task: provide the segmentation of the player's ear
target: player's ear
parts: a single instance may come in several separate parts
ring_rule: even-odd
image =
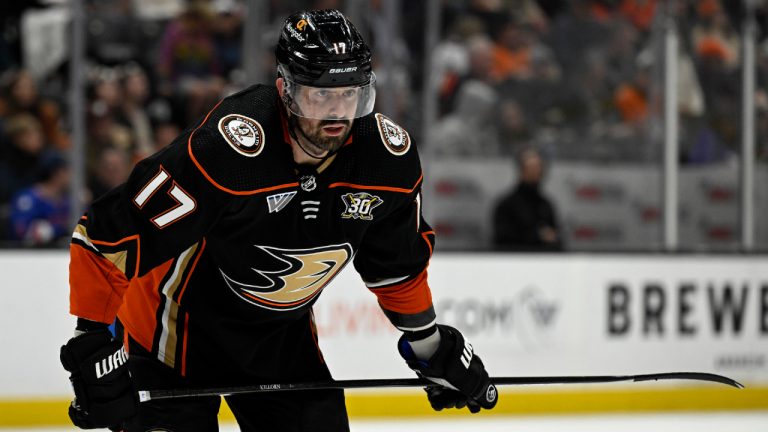
[[[278,77],[275,82],[279,95],[282,99],[283,96],[284,88],[284,81],[282,77]]]

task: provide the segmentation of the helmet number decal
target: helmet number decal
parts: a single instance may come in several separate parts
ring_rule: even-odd
[[[333,44],[333,48],[336,54],[346,54],[346,43],[342,42],[336,42]]]

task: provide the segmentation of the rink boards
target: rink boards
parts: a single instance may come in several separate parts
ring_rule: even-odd
[[[747,384],[745,391],[717,385],[678,381],[662,383],[517,387],[505,387],[495,414],[521,414],[671,410],[768,409],[768,263],[765,256],[628,255],[545,255],[437,254],[429,267],[433,298],[440,322],[459,327],[470,340],[493,376],[618,375],[676,371],[712,372],[728,376]],[[58,346],[70,337],[75,320],[67,315],[67,255],[61,252],[0,252],[0,326],[0,345],[8,355],[0,356],[0,427],[15,424],[63,424],[66,420],[66,405],[71,389],[58,361]],[[322,351],[336,379],[411,377],[394,347],[399,334],[380,312],[375,299],[350,266],[325,290],[315,308]],[[411,416],[432,414],[421,391],[349,391],[348,404],[351,416]]]

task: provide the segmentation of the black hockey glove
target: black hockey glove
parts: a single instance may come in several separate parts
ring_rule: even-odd
[[[425,387],[431,406],[437,411],[447,408],[462,408],[466,406],[473,413],[479,412],[481,408],[491,409],[497,404],[497,388],[492,384],[482,362],[478,356],[474,354],[472,346],[468,343],[457,329],[443,325],[437,325],[441,338],[439,347],[428,361],[422,361],[416,358],[407,340],[402,336],[398,343],[398,350],[407,363],[419,376],[427,379],[438,385]]]
[[[75,398],[69,408],[69,416],[75,426],[85,429],[117,427],[136,413],[138,404],[137,396],[133,389],[127,365],[127,354],[120,339],[114,339],[107,328],[86,332],[69,340],[61,349],[60,358],[65,369],[71,373],[70,380],[74,388]]]

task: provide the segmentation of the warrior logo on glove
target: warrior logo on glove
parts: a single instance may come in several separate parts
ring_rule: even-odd
[[[138,407],[138,398],[133,388],[128,366],[128,356],[120,338],[114,338],[105,325],[102,329],[90,330],[71,339],[61,348],[60,357],[63,366],[70,374],[70,381],[74,389],[75,397],[69,408],[69,415],[74,425],[83,429],[104,428],[120,428],[122,423],[135,415]]]
[[[127,354],[125,350],[124,346],[123,346],[113,354],[103,359],[95,365],[96,371],[96,378],[100,379],[114,370],[123,365],[127,362],[128,358]]]
[[[468,369],[473,356],[473,348],[471,344],[468,340],[465,339],[465,344],[464,349],[461,356],[461,361],[464,366]]]

